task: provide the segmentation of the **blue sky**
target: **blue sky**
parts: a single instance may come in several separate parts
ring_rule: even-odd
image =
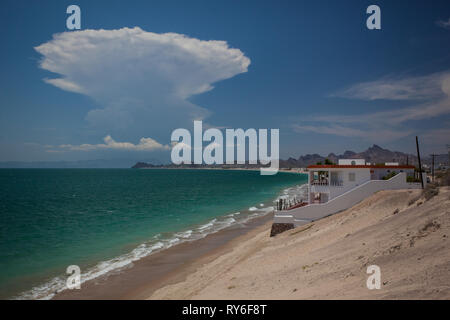
[[[183,127],[192,130],[192,120],[201,118],[208,126],[223,128],[280,128],[280,154],[282,158],[309,153],[341,153],[347,150],[362,151],[374,143],[394,150],[415,152],[414,135],[420,135],[423,153],[445,153],[450,135],[450,3],[446,1],[126,1],[7,1],[1,2],[0,19],[2,46],[0,53],[0,161],[74,160],[127,158],[135,160],[158,159],[168,161],[170,157],[170,136],[173,129]],[[71,4],[79,4],[82,14],[81,31],[67,31],[66,26],[66,7]],[[365,9],[373,3],[381,7],[381,30],[367,30]]]

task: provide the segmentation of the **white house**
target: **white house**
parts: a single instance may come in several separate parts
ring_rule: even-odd
[[[301,225],[309,222],[349,208],[374,193],[381,190],[410,189],[421,188],[421,184],[415,175],[415,167],[411,165],[400,165],[397,163],[386,163],[383,165],[378,165],[366,164],[365,159],[340,159],[338,165],[312,165],[308,167],[308,197],[306,205],[288,210],[279,211],[275,212],[274,223],[287,224],[291,224],[295,226]],[[424,184],[426,183],[426,176],[423,172]]]

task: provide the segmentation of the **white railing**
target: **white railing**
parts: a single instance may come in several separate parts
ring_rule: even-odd
[[[311,185],[317,185],[324,186],[328,185],[328,181],[313,181],[312,180]]]
[[[311,184],[313,186],[326,186],[337,187],[341,187],[343,186],[343,182],[341,181],[332,181],[329,183],[326,181],[312,181]]]
[[[343,187],[344,185],[345,184],[341,181],[331,181],[329,185],[328,182],[311,182],[311,186],[314,187]]]

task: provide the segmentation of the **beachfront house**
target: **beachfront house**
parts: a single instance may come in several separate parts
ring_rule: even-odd
[[[290,225],[295,227],[346,209],[352,206],[378,191],[385,190],[408,189],[414,189],[421,188],[421,184],[418,175],[415,171],[415,167],[411,165],[401,165],[397,163],[372,164],[368,163],[363,159],[341,159],[338,164],[324,165],[312,165],[308,166],[308,181],[307,200],[305,199],[304,205],[285,210],[280,210],[275,212],[274,223]],[[423,172],[424,184],[426,184],[426,176]]]

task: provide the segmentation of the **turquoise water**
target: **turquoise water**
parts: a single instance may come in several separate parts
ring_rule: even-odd
[[[91,278],[140,258],[156,250],[162,249],[180,241],[198,238],[208,233],[264,211],[285,187],[306,183],[306,175],[283,173],[272,176],[261,176],[258,171],[214,170],[184,170],[82,169],[0,169],[0,298],[16,297],[26,291],[24,298],[41,298],[60,288],[66,267],[74,264],[81,267],[84,278]]]

